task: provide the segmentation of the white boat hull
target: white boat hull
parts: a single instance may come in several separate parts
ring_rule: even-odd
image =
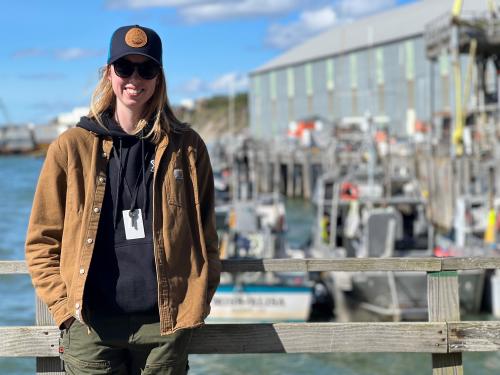
[[[236,321],[257,322],[275,322],[306,321],[309,315],[312,298],[312,289],[305,286],[300,286],[257,284],[236,285],[232,284],[221,284],[213,298],[211,304],[211,312],[207,322],[232,322]]]

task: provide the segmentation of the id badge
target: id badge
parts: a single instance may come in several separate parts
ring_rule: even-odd
[[[145,238],[144,227],[142,215],[142,209],[136,209],[132,211],[130,210],[124,210],[122,211],[125,230],[126,239],[129,240],[134,239]]]

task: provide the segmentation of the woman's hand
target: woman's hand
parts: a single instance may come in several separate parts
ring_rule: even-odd
[[[68,318],[68,319],[64,321],[62,325],[64,329],[68,330],[71,326],[75,320],[75,318],[73,317],[72,317]]]

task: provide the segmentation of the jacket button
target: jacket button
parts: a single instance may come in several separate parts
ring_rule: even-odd
[[[80,274],[84,274],[85,272],[84,268],[81,268],[79,271]]]
[[[93,243],[93,239],[92,238],[88,238],[87,241],[88,244],[92,244]]]
[[[80,305],[79,303],[76,303],[75,306],[76,309],[79,309]]]
[[[98,207],[94,207],[93,211],[96,213],[99,213],[100,212],[100,208]]]
[[[99,181],[100,183],[104,183],[105,182],[105,178],[101,176],[100,178],[99,176]]]
[[[103,152],[102,155],[103,158],[106,158],[107,157],[107,153],[105,152]]]

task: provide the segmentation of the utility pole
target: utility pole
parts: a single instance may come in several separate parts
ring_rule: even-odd
[[[11,123],[10,117],[6,106],[5,105],[2,99],[0,97],[0,110],[2,113],[4,117],[5,121],[5,125],[7,125]]]
[[[228,132],[235,132],[235,83],[233,78],[229,83],[228,86]]]

